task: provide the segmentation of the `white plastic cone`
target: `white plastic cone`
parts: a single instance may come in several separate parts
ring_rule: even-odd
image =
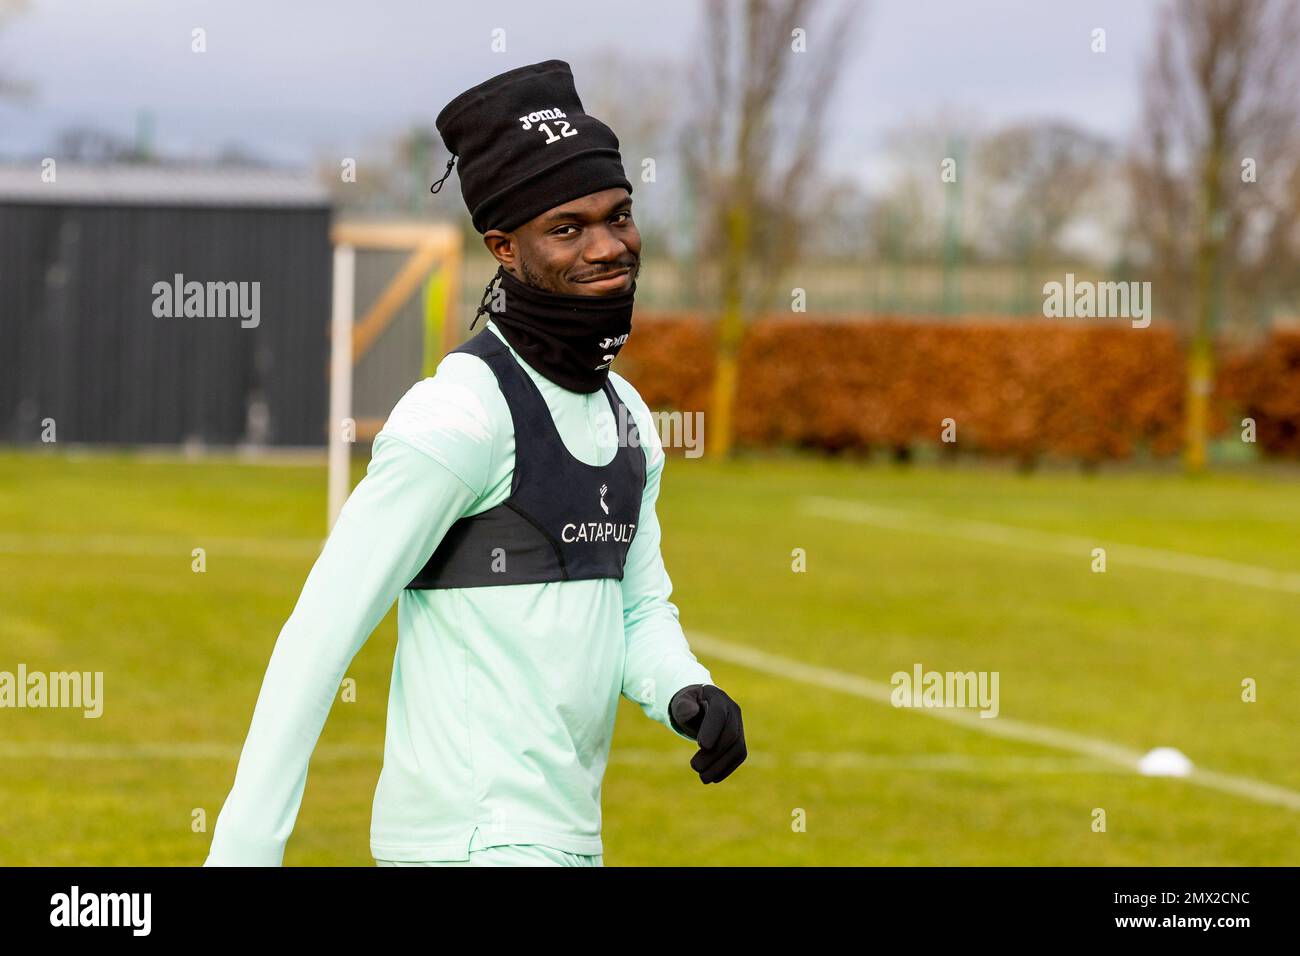
[[[1186,777],[1192,772],[1193,765],[1189,758],[1176,748],[1168,747],[1158,747],[1150,751],[1140,760],[1138,769],[1141,774],[1149,776],[1163,776]]]

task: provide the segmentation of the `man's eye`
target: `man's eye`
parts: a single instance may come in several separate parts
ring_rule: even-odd
[[[571,224],[567,224],[556,228],[551,234],[557,235],[561,235],[561,230],[568,229],[576,229],[577,227]]]
[[[616,218],[622,218],[626,220],[630,219],[630,211],[625,210],[616,214]]]

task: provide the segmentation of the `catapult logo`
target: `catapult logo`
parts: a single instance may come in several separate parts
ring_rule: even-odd
[[[561,536],[566,543],[583,542],[616,542],[623,543],[631,541],[635,531],[636,523],[598,522],[576,523],[571,522],[564,525]],[[611,512],[605,499],[609,487],[603,483],[599,490],[599,505],[606,516]]]
[[[51,898],[50,925],[56,927],[130,927],[134,936],[148,936],[151,931],[151,893],[81,893],[78,885],[73,885],[68,893],[56,893]]]

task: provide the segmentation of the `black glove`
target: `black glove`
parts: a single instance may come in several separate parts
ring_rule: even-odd
[[[740,706],[718,687],[710,684],[696,684],[682,688],[672,696],[668,710],[672,727],[695,740],[701,747],[689,763],[704,784],[720,782],[733,772],[747,757]]]

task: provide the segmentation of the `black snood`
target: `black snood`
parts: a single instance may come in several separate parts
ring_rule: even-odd
[[[537,372],[569,391],[589,393],[601,390],[608,376],[609,367],[630,335],[636,281],[623,293],[590,296],[554,293],[525,284],[499,266],[497,273],[488,284],[474,320],[486,312],[508,342]],[[499,289],[493,295],[492,284],[499,281]]]

